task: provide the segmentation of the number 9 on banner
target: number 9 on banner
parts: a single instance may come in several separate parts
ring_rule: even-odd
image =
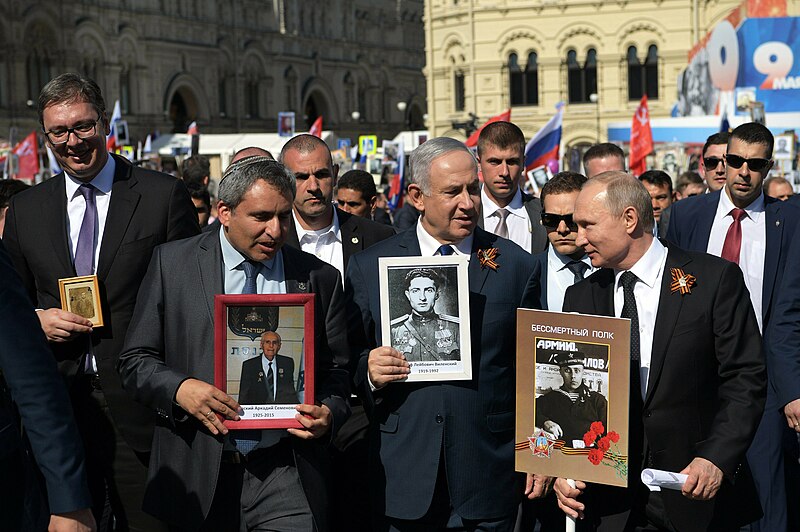
[[[775,88],[773,84],[776,78],[783,79],[787,77],[791,71],[793,66],[793,52],[790,46],[782,42],[776,41],[772,41],[761,44],[755,51],[753,57],[753,63],[755,68],[761,73],[768,76],[761,85],[760,89],[771,89]]]

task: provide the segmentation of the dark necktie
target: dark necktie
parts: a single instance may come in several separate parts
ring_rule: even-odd
[[[571,260],[566,266],[573,274],[574,278],[573,280],[573,284],[577,283],[584,279],[585,272],[587,271],[589,267],[585,262],[581,261]]]
[[[261,440],[261,431],[257,430],[235,430],[230,433],[233,442],[239,452],[245,455],[252,451]],[[246,278],[242,294],[253,294],[257,293],[257,276],[262,264],[249,260],[245,260],[242,265]],[[272,378],[268,375],[268,382],[267,386],[268,392],[272,386]]]
[[[94,274],[94,261],[96,245],[95,238],[98,226],[97,221],[97,210],[95,200],[95,194],[97,189],[91,184],[81,184],[78,190],[82,194],[86,205],[77,244],[74,263],[76,272],[78,276],[85,276]]]
[[[454,252],[451,246],[449,245],[441,245],[438,249],[439,252],[441,256],[449,256],[453,254]]]
[[[274,379],[273,362],[269,360],[268,365],[267,379],[266,386],[267,388],[268,402],[274,402],[275,398]]]
[[[739,208],[734,208],[730,213],[733,219],[733,221],[729,227],[726,236],[722,250],[721,257],[727,260],[739,264],[742,236],[741,219],[746,216],[746,211]]]
[[[500,219],[497,226],[495,230],[495,234],[500,237],[505,238],[509,237],[507,222],[507,218],[510,213],[507,209],[503,208],[499,208],[495,213]]]
[[[629,437],[630,441],[629,456],[629,478],[636,478],[644,460],[644,430],[642,424],[643,405],[640,366],[640,344],[638,312],[634,292],[634,286],[638,278],[631,271],[625,271],[620,278],[620,283],[623,287],[624,301],[621,317],[631,319],[630,358],[630,404]]]

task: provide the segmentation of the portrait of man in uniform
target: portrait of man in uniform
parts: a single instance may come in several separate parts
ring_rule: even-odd
[[[410,312],[391,321],[391,346],[404,354],[408,362],[421,362],[458,360],[462,357],[459,345],[459,318],[436,312],[435,305],[444,287],[443,278],[432,268],[413,268],[406,273],[404,281],[404,294],[410,306]]]
[[[606,398],[600,393],[590,388],[585,381],[586,355],[580,352],[561,352],[554,357],[560,376],[563,382],[561,386],[551,390],[538,397],[535,404],[535,424],[558,439],[565,441],[568,446],[574,447],[576,441],[582,441],[592,422],[601,421],[606,427],[608,406]]]

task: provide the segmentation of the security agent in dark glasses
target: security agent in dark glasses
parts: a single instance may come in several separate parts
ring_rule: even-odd
[[[684,249],[707,252],[738,263],[742,271],[762,333],[768,332],[773,315],[774,302],[783,277],[786,253],[800,222],[800,210],[794,205],[764,196],[761,185],[772,167],[773,134],[764,126],[756,123],[744,123],[732,132],[724,155],[726,180],[722,190],[684,200],[673,205],[667,240]],[[747,456],[757,487],[764,516],[760,522],[760,528],[766,530],[785,530],[787,526],[787,513],[783,459],[781,447],[782,431],[789,430],[780,412],[786,401],[774,374],[770,371],[770,383],[764,416]],[[765,352],[770,357],[768,333],[765,338]],[[776,364],[768,359],[767,368],[773,368]]]
[[[541,223],[547,233],[549,244],[546,251],[533,255],[541,264],[541,300],[542,308],[557,311],[561,310],[565,292],[568,287],[595,271],[582,248],[576,245],[577,226],[572,217],[576,198],[587,178],[581,174],[570,172],[560,172],[544,185],[541,191],[541,199],[543,210],[541,217]]]

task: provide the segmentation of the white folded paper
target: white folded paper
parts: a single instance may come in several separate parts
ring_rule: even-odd
[[[641,473],[641,481],[647,486],[650,491],[661,491],[662,488],[681,490],[683,485],[688,477],[687,475],[661,470],[646,468]]]

